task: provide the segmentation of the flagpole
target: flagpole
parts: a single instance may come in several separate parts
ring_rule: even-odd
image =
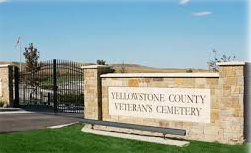
[[[22,60],[22,56],[21,53],[22,55],[21,50],[21,41],[20,44],[20,73],[22,70],[22,63],[21,65]]]

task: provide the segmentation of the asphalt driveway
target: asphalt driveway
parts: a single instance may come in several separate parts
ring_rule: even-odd
[[[53,126],[78,122],[79,118],[80,117],[72,116],[67,116],[51,114],[39,113],[34,112],[32,113],[14,113],[0,114],[0,133],[5,133],[19,131],[27,131],[32,130],[43,129],[48,127]]]

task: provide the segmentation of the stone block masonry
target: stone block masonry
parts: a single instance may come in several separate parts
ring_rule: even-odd
[[[13,101],[13,66],[9,65],[0,65],[0,102],[4,103],[4,107],[13,107],[14,102]]]
[[[101,87],[101,80],[100,75],[111,72],[111,71],[110,67],[103,65],[89,65],[91,66],[86,66],[82,67],[84,70],[84,98],[85,104],[84,117],[89,119],[93,119],[100,120],[102,119],[102,100],[102,93],[101,88],[99,88],[97,87]]]
[[[241,144],[245,141],[244,130],[244,98],[245,92],[244,88],[245,84],[244,70],[245,62],[226,62],[224,63],[219,63],[219,73],[141,73],[133,74],[129,73],[121,74],[112,73],[104,74],[110,71],[108,67],[85,67],[85,77],[85,118],[125,123],[171,128],[185,129],[187,133],[184,137],[180,136],[181,138],[194,140],[207,141],[216,141],[221,143],[234,144]],[[125,110],[123,106],[118,105],[122,113],[114,113],[110,110],[111,100],[111,96],[117,96],[120,103],[122,95],[118,92],[118,95],[110,95],[109,88],[111,89],[111,87],[115,87],[119,90],[129,91],[140,88],[144,92],[148,92],[142,89],[149,89],[155,92],[160,92],[159,88],[168,90],[172,89],[180,91],[187,89],[196,91],[205,90],[209,91],[209,105],[202,109],[206,110],[205,116],[209,115],[209,119],[203,121],[203,117],[198,120],[181,118],[179,119],[172,116],[170,118],[153,114],[155,116],[144,115],[130,111],[126,113],[126,110],[136,110],[136,106],[130,106],[130,103],[138,102],[139,105],[146,103],[148,108],[143,107],[148,113],[152,111],[152,103],[147,100],[127,100],[128,104],[128,109]],[[95,126],[96,129],[109,130],[131,133],[157,135],[161,135],[156,133],[138,131],[134,130],[116,129],[107,127]],[[199,95],[195,95],[189,96],[189,93],[186,100],[190,103],[195,103],[199,101],[198,97],[203,97]],[[165,95],[161,95],[155,94],[157,99],[163,99],[160,101],[165,101]],[[186,111],[190,111],[181,107],[181,104],[173,104]],[[144,98],[142,94],[137,96]],[[200,103],[204,103],[203,98]],[[179,110],[175,110],[177,115],[178,111]],[[126,99],[122,98],[122,102]],[[112,102],[116,104],[116,100]]]

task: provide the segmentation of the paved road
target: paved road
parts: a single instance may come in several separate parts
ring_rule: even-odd
[[[40,113],[15,113],[12,114],[0,114],[0,133],[5,133],[19,131],[25,131],[41,129],[52,126],[58,125],[67,124],[75,122],[78,122],[79,118],[75,117],[66,116],[50,114]]]

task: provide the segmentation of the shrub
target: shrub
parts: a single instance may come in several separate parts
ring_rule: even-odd
[[[106,61],[104,60],[98,60],[96,61],[97,65],[106,65]]]
[[[73,102],[79,103],[84,102],[84,96],[82,93],[81,95],[77,94],[66,94],[64,95],[58,95],[58,98],[60,102],[65,103],[75,103]]]
[[[194,71],[190,68],[186,70],[186,73],[192,73]]]
[[[227,62],[234,61],[236,60],[236,56],[230,56],[223,54],[222,57],[218,57],[217,54],[218,52],[215,50],[213,50],[212,53],[214,53],[214,57],[213,59],[208,61],[207,63],[208,63],[209,70],[212,70],[216,72],[220,69],[219,68],[217,65],[217,63],[222,62]]]

